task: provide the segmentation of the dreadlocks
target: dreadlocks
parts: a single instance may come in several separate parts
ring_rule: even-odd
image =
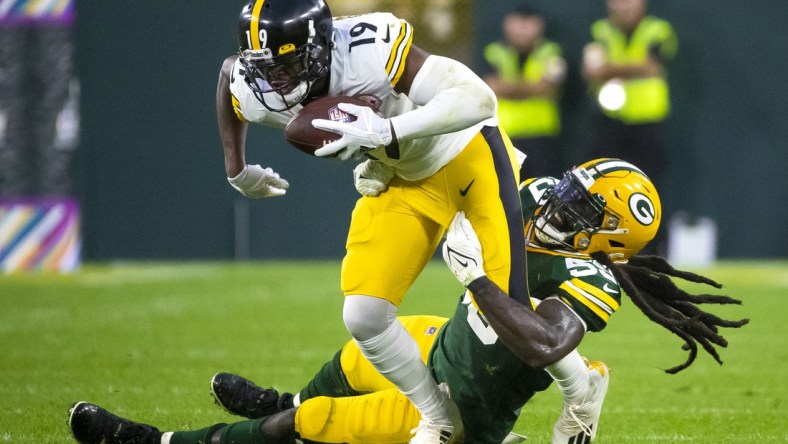
[[[613,263],[605,252],[600,251],[592,254],[593,258],[610,269],[634,304],[648,317],[684,340],[683,349],[689,351],[689,356],[683,364],[664,370],[672,375],[689,367],[697,357],[698,342],[719,364],[723,364],[714,346],[726,347],[729,343],[718,331],[718,327],[738,328],[748,323],[749,319],[736,321],[725,320],[699,309],[698,304],[741,304],[741,301],[727,296],[704,294],[696,295],[690,294],[678,288],[670,277],[677,277],[690,282],[706,284],[716,288],[722,288],[721,284],[698,274],[674,269],[666,260],[658,256],[632,256],[627,263]]]

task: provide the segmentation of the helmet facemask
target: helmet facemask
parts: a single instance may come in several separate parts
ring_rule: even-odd
[[[661,215],[661,206],[658,193],[649,178],[635,166],[620,159],[602,158],[587,162],[565,174],[562,180],[554,187],[545,203],[544,220],[540,240],[546,237],[556,244],[555,238],[560,238],[560,245],[587,255],[602,251],[613,261],[625,261],[638,252],[654,238],[660,225]],[[557,210],[558,216],[552,216]]]
[[[257,99],[269,110],[273,112],[285,111],[304,101],[309,95],[316,80],[327,72],[327,64],[320,61],[320,56],[323,51],[321,47],[310,43],[288,53],[271,58],[269,50],[246,50],[242,52],[240,59],[245,71],[244,77],[247,84]]]
[[[546,202],[541,212],[536,215],[534,223],[536,237],[541,242],[548,245],[561,246],[571,249],[576,249],[575,236],[581,232],[590,235],[600,230],[605,219],[612,219],[605,217],[605,202],[603,197],[599,195],[593,195],[588,191],[595,180],[585,170],[577,168],[565,173],[562,179],[551,189],[545,193]]]

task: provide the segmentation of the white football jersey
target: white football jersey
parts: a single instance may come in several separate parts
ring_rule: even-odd
[[[409,23],[389,13],[372,13],[363,15],[334,18],[334,27],[329,92],[329,96],[371,94],[382,100],[379,111],[385,118],[403,114],[418,107],[407,95],[396,93],[394,89],[404,70],[404,62],[412,43],[413,29]],[[491,122],[484,121],[464,130],[400,142],[398,153],[388,152],[383,146],[367,153],[373,157],[393,167],[396,174],[405,180],[416,181],[432,175],[454,158],[468,143],[484,125]],[[257,100],[239,72],[241,66],[238,60],[234,67],[231,88],[236,113],[246,121],[276,127],[283,128],[301,107],[300,105],[283,112],[270,112]]]

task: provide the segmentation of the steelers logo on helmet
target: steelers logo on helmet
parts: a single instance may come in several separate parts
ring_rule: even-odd
[[[655,216],[656,214],[654,205],[648,197],[641,193],[635,193],[630,196],[629,205],[630,210],[637,221],[643,225],[647,226],[651,224],[655,221]]]

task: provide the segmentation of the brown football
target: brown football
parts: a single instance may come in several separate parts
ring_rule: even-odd
[[[289,121],[284,130],[285,139],[294,147],[308,154],[313,155],[315,150],[330,142],[341,138],[338,134],[316,128],[312,125],[312,119],[324,119],[351,122],[357,118],[340,110],[337,105],[341,103],[348,103],[370,107],[376,110],[378,102],[374,96],[360,96],[356,97],[346,96],[328,96],[316,99],[306,105]]]

